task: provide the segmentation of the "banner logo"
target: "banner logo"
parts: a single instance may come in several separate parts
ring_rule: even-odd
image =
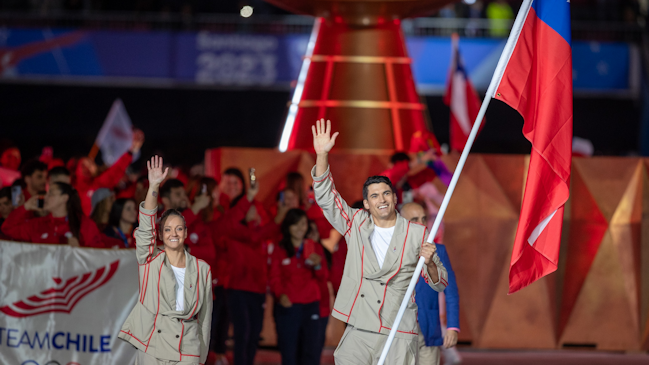
[[[116,272],[119,266],[119,259],[110,264],[100,268],[95,271],[75,276],[64,281],[59,278],[53,278],[56,285],[37,294],[5,306],[0,307],[0,311],[9,316],[21,318],[28,317],[51,312],[56,312],[71,313],[77,303],[87,295],[107,283],[113,276]]]

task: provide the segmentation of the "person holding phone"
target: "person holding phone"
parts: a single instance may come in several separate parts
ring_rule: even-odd
[[[68,244],[73,246],[94,247],[104,247],[99,230],[93,221],[83,213],[79,196],[77,192],[71,185],[59,182],[51,185],[49,190],[42,200],[42,207],[39,207],[40,196],[36,195],[27,200],[23,205],[13,210],[2,226],[2,232],[14,240],[35,243],[43,243]],[[45,216],[37,217],[34,213],[39,213]]]
[[[319,364],[321,355],[319,342],[320,298],[321,300],[320,282],[325,282],[328,275],[328,269],[323,260],[324,253],[321,245],[305,237],[309,229],[309,225],[306,213],[300,209],[291,209],[287,214],[281,225],[282,237],[272,255],[270,274],[270,285],[272,293],[276,300],[274,310],[279,346],[283,365],[312,364]]]
[[[195,257],[185,250],[184,242],[187,238],[187,228],[184,217],[178,210],[168,209],[163,213],[158,227],[156,223],[156,215],[158,208],[158,193],[160,185],[167,175],[169,168],[163,169],[163,159],[155,155],[147,162],[149,187],[145,201],[139,205],[139,227],[134,234],[136,242],[136,255],[139,266],[140,290],[141,296],[120,330],[118,337],[137,348],[135,365],[161,365],[165,364],[192,365],[204,364],[207,360],[212,310],[212,277],[209,265]],[[160,238],[164,245],[164,251],[157,247],[156,237]]]

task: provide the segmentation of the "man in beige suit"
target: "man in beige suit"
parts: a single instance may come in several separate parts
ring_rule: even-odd
[[[348,245],[348,251],[342,280],[332,315],[348,325],[334,354],[336,365],[371,365],[377,363],[420,256],[425,258],[425,267],[420,274],[433,290],[442,292],[447,284],[447,273],[436,252],[436,245],[426,243],[427,235],[425,226],[409,222],[396,211],[397,199],[389,179],[382,176],[369,177],[363,187],[364,209],[351,209],[336,190],[328,163],[328,153],[333,148],[338,132],[330,136],[331,124],[323,120],[318,121],[312,128],[316,155],[316,165],[312,171],[316,201],[333,227],[344,236]],[[406,364],[417,364],[418,339],[417,308],[413,295],[402,318],[386,361],[387,365]]]

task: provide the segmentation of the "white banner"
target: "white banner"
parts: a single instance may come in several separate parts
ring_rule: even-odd
[[[113,104],[96,139],[95,143],[100,149],[102,153],[102,160],[107,166],[111,166],[118,159],[131,148],[133,139],[133,127],[129,116],[121,99],[116,99]]]
[[[136,258],[134,250],[123,250],[76,248],[66,245],[19,243],[0,240],[0,364],[23,365],[68,365],[133,364],[136,350],[133,346],[117,338],[121,327],[137,300],[138,294],[138,275]]]

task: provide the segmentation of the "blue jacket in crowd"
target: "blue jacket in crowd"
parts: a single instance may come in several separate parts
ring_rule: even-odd
[[[418,321],[420,326],[421,332],[425,339],[426,346],[443,346],[443,339],[440,322],[439,305],[438,293],[431,288],[421,277],[416,286],[416,302],[418,306]],[[459,296],[456,279],[447,251],[443,244],[437,244],[437,253],[448,273],[448,285],[444,291],[446,304],[447,324],[447,329],[456,329],[459,333]]]

